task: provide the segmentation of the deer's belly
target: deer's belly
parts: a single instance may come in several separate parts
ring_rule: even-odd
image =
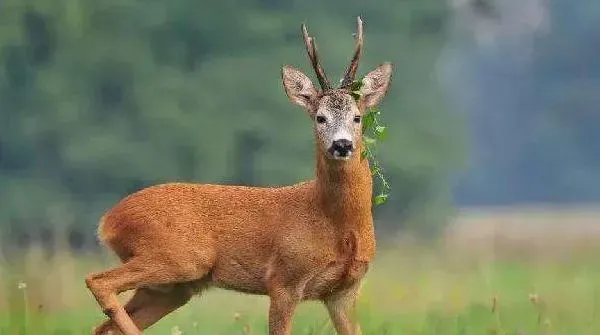
[[[209,286],[253,294],[269,294],[269,288],[279,287],[292,290],[300,300],[321,300],[337,292],[345,290],[356,285],[363,277],[368,270],[369,262],[357,260],[330,261],[324,264],[318,261],[298,267],[288,263],[278,261],[273,257],[271,262],[267,262],[261,265],[251,262],[244,262],[240,260],[228,259],[226,266],[222,263],[217,265],[212,271]]]
[[[213,286],[229,290],[252,294],[267,294],[267,288],[265,284],[264,277],[265,267],[253,262],[245,262],[240,259],[229,258],[225,261],[219,262],[211,272],[211,286]]]

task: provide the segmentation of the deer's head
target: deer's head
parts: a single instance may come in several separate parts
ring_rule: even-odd
[[[375,106],[380,102],[386,93],[390,82],[392,69],[391,63],[384,63],[367,74],[363,79],[363,84],[360,90],[360,97],[357,102],[351,93],[351,87],[356,75],[363,45],[363,32],[362,21],[359,16],[357,20],[356,47],[355,52],[342,80],[339,88],[332,88],[319,61],[316,44],[314,38],[310,37],[304,24],[302,26],[302,32],[311,64],[316,73],[321,89],[316,88],[308,77],[302,72],[290,66],[284,66],[282,70],[283,85],[286,93],[291,102],[304,107],[313,121],[313,126],[318,146],[328,158],[336,160],[348,160],[361,145],[362,133],[362,123],[361,119],[367,108]]]

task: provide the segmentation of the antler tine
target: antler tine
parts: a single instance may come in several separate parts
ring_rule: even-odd
[[[347,69],[343,78],[341,85],[342,88],[345,88],[351,85],[355,78],[359,63],[362,51],[363,45],[363,24],[362,20],[359,15],[357,18],[357,31],[355,35],[356,46],[355,51],[350,64]]]
[[[324,91],[331,89],[331,85],[330,85],[325,73],[319,62],[317,49],[316,44],[313,37],[309,37],[307,30],[306,25],[302,23],[302,32],[308,55],[319,82],[321,86]]]

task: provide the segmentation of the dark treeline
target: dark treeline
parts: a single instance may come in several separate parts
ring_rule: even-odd
[[[64,235],[71,245],[84,247],[94,245],[94,230],[101,213],[124,195],[149,185],[169,181],[188,181],[256,185],[290,184],[313,176],[313,141],[309,121],[302,111],[288,103],[280,83],[280,68],[285,63],[300,67],[311,74],[298,27],[304,21],[318,40],[323,62],[331,78],[340,77],[351,56],[356,15],[362,15],[365,21],[366,49],[359,72],[364,73],[382,61],[393,61],[396,67],[392,89],[381,109],[390,134],[378,153],[393,186],[390,202],[376,213],[382,219],[379,230],[414,225],[428,230],[442,219],[450,198],[446,172],[461,162],[461,119],[444,108],[434,69],[444,42],[449,13],[444,1],[282,1],[262,0],[201,2],[197,1],[87,0],[5,0],[0,3],[0,226],[3,246],[43,241],[50,243]]]
[[[324,67],[332,79],[341,76],[352,51],[356,15],[362,15],[365,22],[365,51],[359,72],[363,74],[383,60],[396,64],[392,87],[381,108],[389,133],[378,154],[393,187],[388,205],[376,209],[377,227],[382,232],[406,228],[429,233],[444,223],[453,201],[461,205],[594,201],[600,199],[600,115],[597,102],[600,83],[598,40],[600,3],[590,0],[574,2],[557,0],[483,1],[410,0],[402,1],[320,1],[228,0],[206,3],[196,1],[90,0],[5,0],[0,3],[0,231],[2,247],[40,242],[52,246],[57,239],[83,249],[94,245],[94,228],[102,212],[126,194],[159,182],[184,181],[272,186],[292,183],[313,177],[313,140],[309,121],[302,111],[288,102],[280,83],[280,67],[284,64],[296,65],[312,76],[299,32],[302,21],[317,38]],[[458,170],[460,174],[456,184],[448,177]]]

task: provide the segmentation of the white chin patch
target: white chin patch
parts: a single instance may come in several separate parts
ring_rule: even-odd
[[[350,150],[346,156],[341,156],[339,152],[337,150],[333,152],[333,158],[336,160],[349,160],[352,154],[352,150],[351,152]]]

